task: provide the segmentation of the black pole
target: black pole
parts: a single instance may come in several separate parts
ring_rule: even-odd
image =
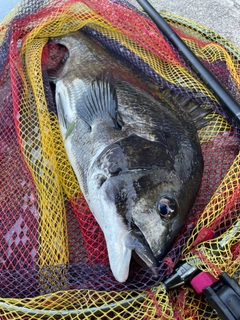
[[[160,31],[171,41],[182,54],[187,61],[188,61],[190,65],[195,71],[203,81],[214,94],[219,101],[223,104],[224,109],[229,116],[239,124],[240,124],[240,105],[223,86],[213,74],[210,70],[207,69],[204,65],[196,56],[186,45],[171,27],[161,16],[153,7],[147,0],[137,0],[137,1],[157,26]]]

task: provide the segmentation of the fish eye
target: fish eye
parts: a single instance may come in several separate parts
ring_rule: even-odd
[[[170,196],[164,196],[160,198],[157,204],[157,208],[159,212],[160,216],[168,220],[169,220],[174,216],[176,215],[178,209],[178,205],[176,200]]]

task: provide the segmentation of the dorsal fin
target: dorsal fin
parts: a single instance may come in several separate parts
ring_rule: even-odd
[[[109,75],[104,73],[100,76],[93,80],[82,101],[81,105],[78,106],[77,111],[81,118],[92,127],[93,123],[99,119],[104,120],[110,123],[110,125],[117,129],[120,127],[117,120],[117,112],[118,106],[116,90],[111,79]]]

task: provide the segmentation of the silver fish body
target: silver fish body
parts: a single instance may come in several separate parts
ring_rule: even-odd
[[[53,40],[59,43],[65,45],[69,51],[68,56],[56,79],[56,102],[60,126],[67,154],[88,204],[103,232],[105,237],[111,269],[116,280],[122,282],[127,281],[132,250],[149,267],[156,267],[169,249],[184,223],[196,197],[201,181],[203,166],[202,154],[195,126],[189,116],[175,107],[172,103],[160,99],[144,89],[144,84],[129,70],[114,59],[99,46],[80,32],[76,32]]]

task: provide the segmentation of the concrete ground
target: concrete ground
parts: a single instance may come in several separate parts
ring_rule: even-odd
[[[19,0],[1,0],[0,18],[0,23],[6,15],[21,1]]]
[[[205,26],[218,33],[222,36],[233,42],[240,49],[240,0],[148,0],[155,8],[160,11],[162,10],[178,14],[184,17],[195,21]],[[140,7],[136,0],[127,0],[134,5]]]

